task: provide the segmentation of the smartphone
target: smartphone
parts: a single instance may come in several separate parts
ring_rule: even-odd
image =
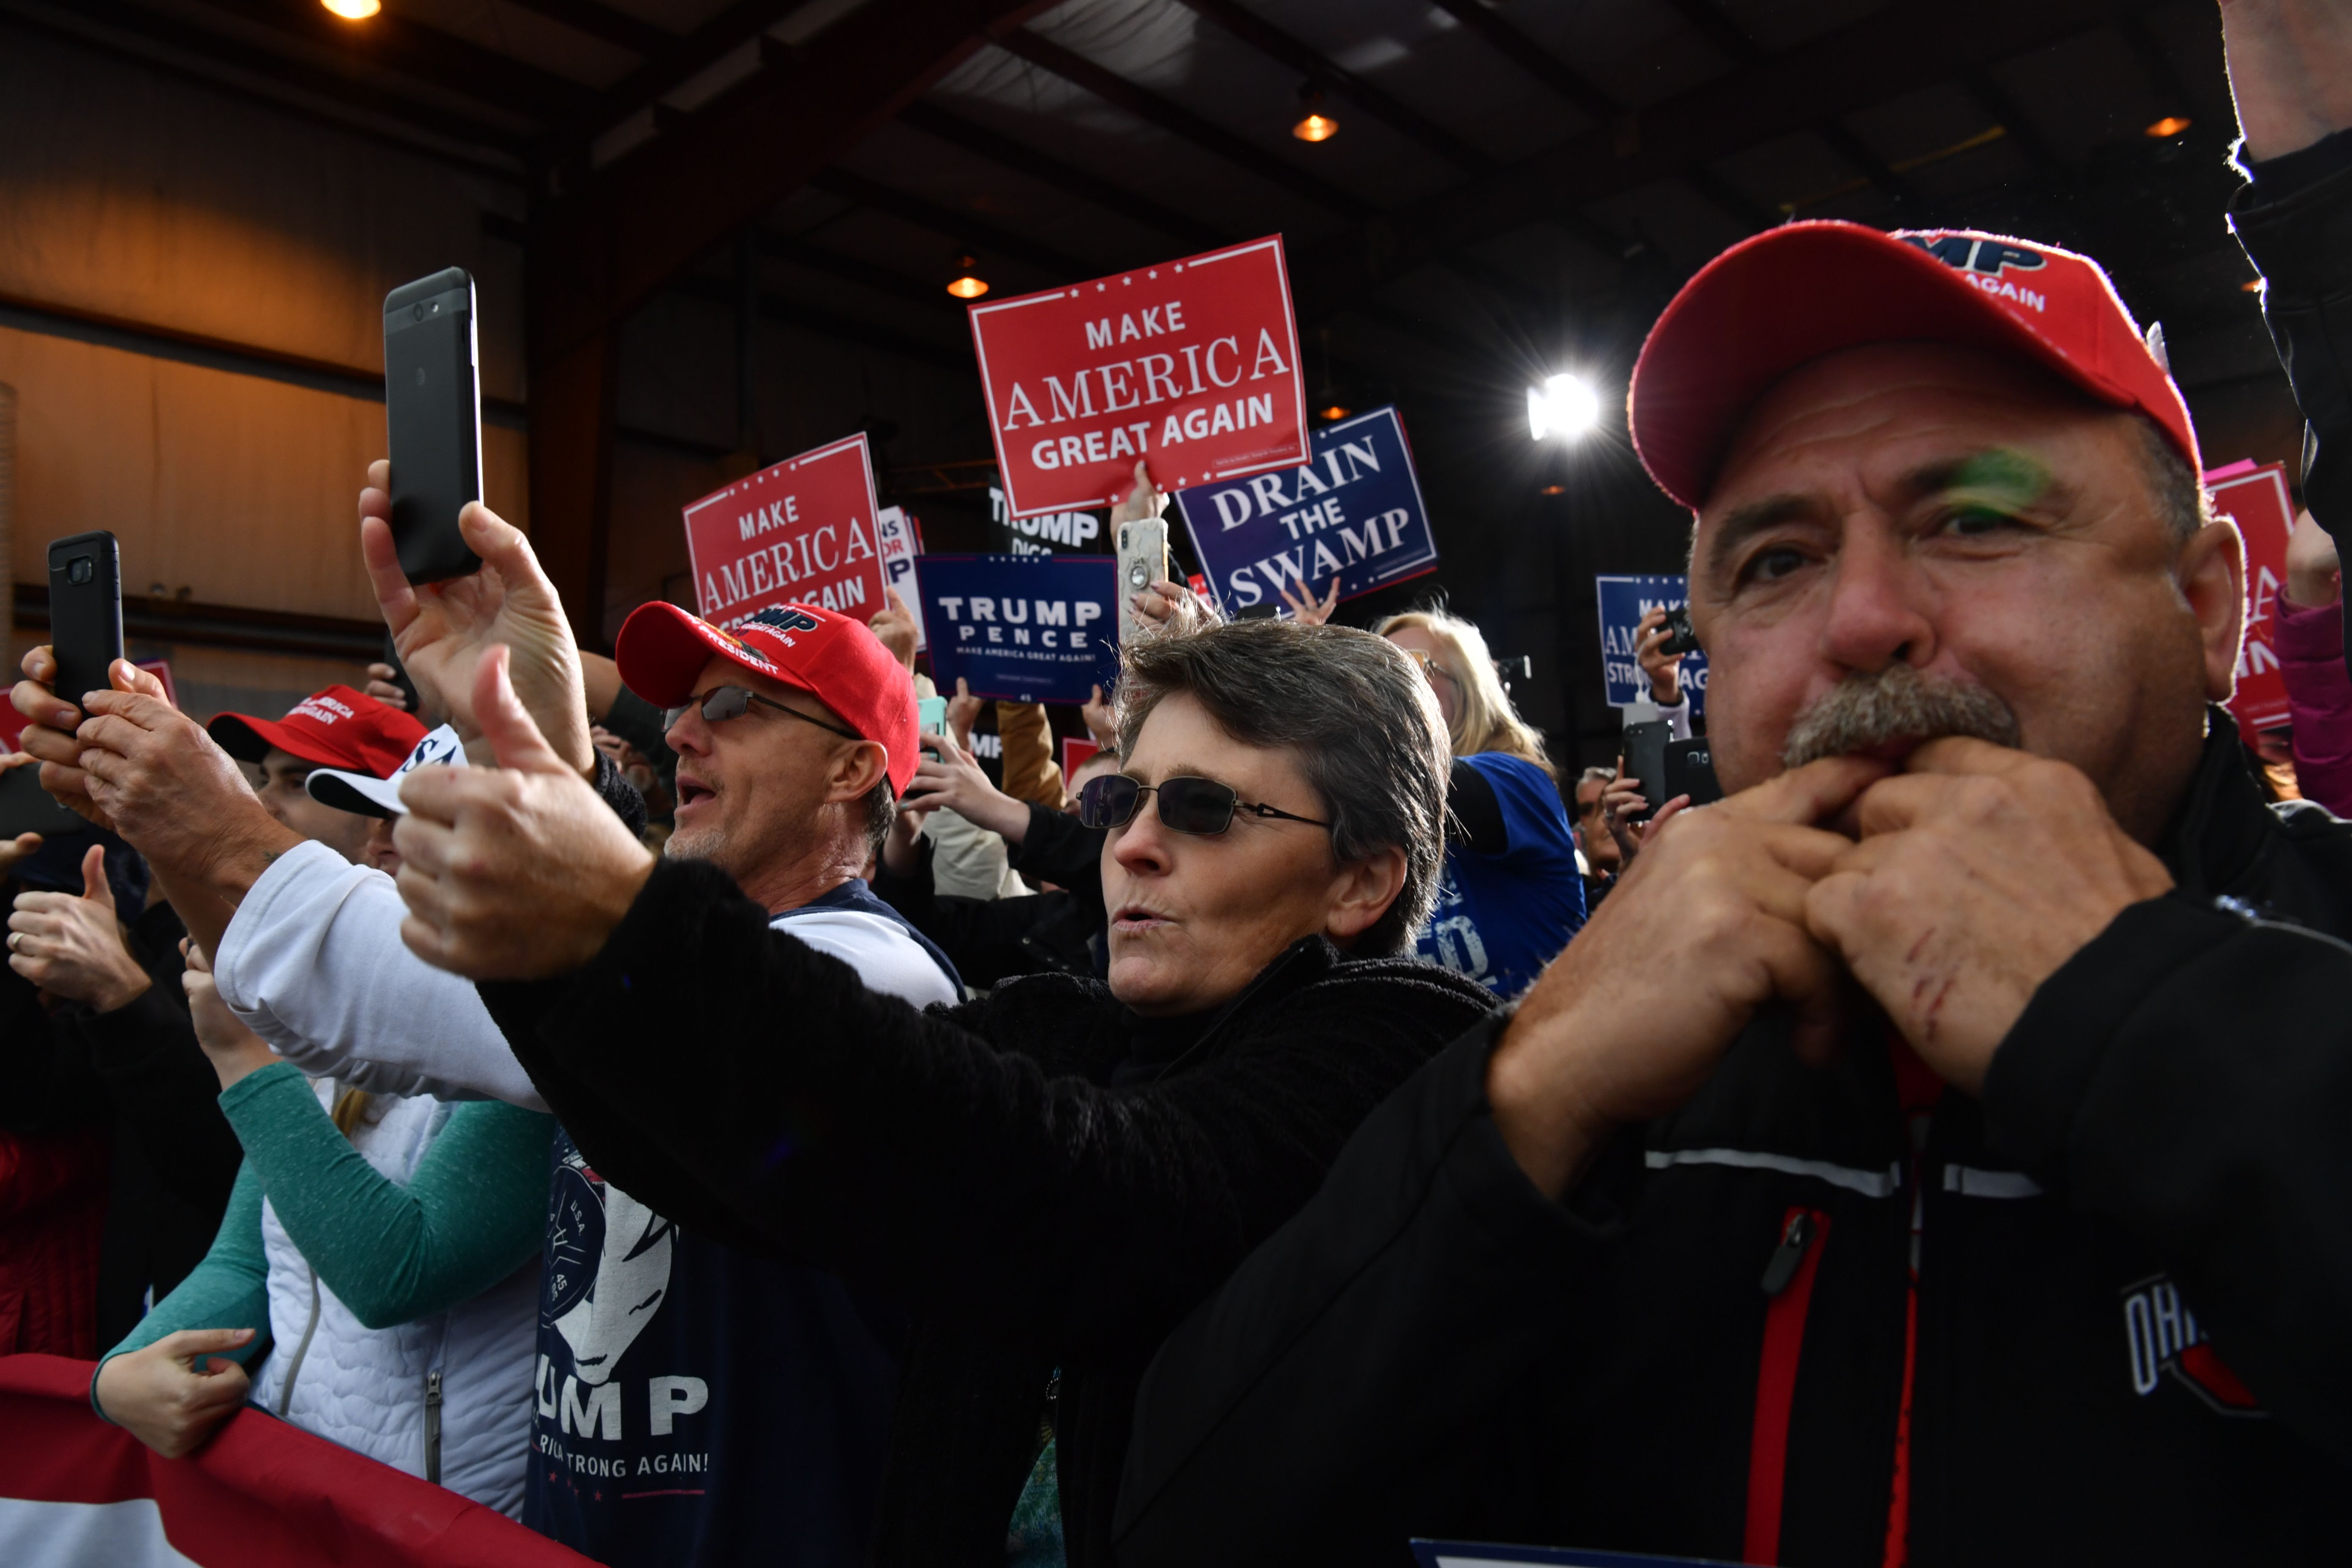
[[[943,697],[919,698],[919,730],[923,732],[942,735],[947,732],[947,714],[948,701]]]
[[[384,637],[381,661],[393,670],[392,683],[400,689],[406,700],[406,710],[413,717],[420,714],[420,700],[417,689],[398,655],[395,641],[388,630]]]
[[[1672,726],[1667,721],[1661,720],[1625,724],[1622,734],[1623,775],[1639,780],[1643,795],[1649,811],[1653,812],[1671,796],[1664,792],[1666,751],[1672,738]]]
[[[1670,635],[1659,644],[1659,653],[1669,656],[1685,655],[1700,651],[1693,626],[1687,604],[1669,610],[1664,620]]]
[[[458,516],[466,503],[481,500],[480,425],[474,281],[463,268],[453,268],[394,289],[384,300],[384,361],[393,531],[403,571],[413,584],[470,574],[481,564],[459,532]]]
[[[57,834],[83,826],[83,818],[58,802],[38,785],[39,764],[27,763],[0,773],[0,839],[11,839],[23,833]]]
[[[1151,626],[1133,608],[1134,596],[1147,591],[1153,583],[1169,579],[1170,573],[1167,530],[1164,520],[1157,517],[1120,523],[1116,545],[1119,586],[1119,630],[1122,646],[1130,646]]]
[[[118,544],[114,535],[101,530],[54,541],[48,545],[49,609],[52,645],[58,667],[51,689],[62,700],[79,706],[88,692],[110,689],[110,664],[123,657],[123,643]]]
[[[1692,806],[1707,805],[1722,799],[1722,791],[1711,764],[1710,742],[1704,736],[1686,741],[1672,742],[1665,747],[1663,769],[1662,801],[1687,795]]]

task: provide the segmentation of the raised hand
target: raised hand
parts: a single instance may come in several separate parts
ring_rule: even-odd
[[[902,797],[902,809],[926,812],[943,806],[1018,845],[1024,838],[1029,820],[1028,805],[1003,793],[990,782],[975,757],[945,737],[927,734],[919,738],[925,754]]]
[[[185,961],[181,984],[190,1004],[192,1020],[200,1046],[214,1068],[222,1089],[280,1059],[276,1051],[239,1020],[218,993],[206,952],[193,941],[184,939],[180,947]]]
[[[2221,0],[2226,65],[2249,159],[2268,160],[2311,145],[2331,132],[2352,126],[2352,13],[2337,0]]]
[[[538,979],[583,965],[600,951],[654,869],[654,858],[540,730],[509,682],[507,652],[494,646],[480,658],[469,701],[496,759],[497,769],[426,767],[407,775],[401,796],[410,810],[394,830],[403,861],[396,883],[411,911],[401,932],[409,946],[426,961],[473,979]]]
[[[112,889],[105,876],[105,847],[93,844],[86,853],[81,868],[85,887],[83,895],[36,890],[18,893],[8,923],[8,965],[39,988],[45,1001],[53,997],[83,1003],[98,1013],[113,1012],[149,990],[152,980],[129,952],[123,940]]]
[[[902,666],[912,671],[917,651],[918,629],[914,615],[896,590],[886,586],[886,606],[873,616],[868,627]]]
[[[373,463],[360,501],[362,552],[386,625],[425,710],[443,713],[468,742],[482,735],[473,704],[481,663],[494,647],[509,647],[512,689],[556,754],[586,777],[594,768],[580,654],[559,597],[523,534],[478,502],[468,503],[459,514],[460,532],[484,564],[471,575],[413,586],[401,569],[390,527],[389,464]]]
[[[1081,707],[1082,719],[1092,739],[1107,751],[1117,752],[1118,742],[1115,711],[1098,684],[1090,687],[1090,698]]]
[[[1169,496],[1156,488],[1150,478],[1147,461],[1139,458],[1133,469],[1135,484],[1126,498],[1114,506],[1108,515],[1108,524],[1112,539],[1116,541],[1118,525],[1123,522],[1141,521],[1161,515],[1168,503]]]
[[[1283,602],[1291,609],[1293,619],[1303,625],[1317,626],[1327,624],[1338,602],[1340,585],[1339,574],[1335,574],[1327,595],[1318,602],[1310,588],[1301,580],[1296,593],[1287,585],[1278,586]]]
[[[966,678],[959,677],[956,683],[956,694],[948,700],[946,712],[948,726],[960,748],[967,752],[971,751],[971,733],[983,707],[983,700],[971,695]]]

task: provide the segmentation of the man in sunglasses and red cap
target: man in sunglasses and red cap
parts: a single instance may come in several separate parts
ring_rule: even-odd
[[[1709,731],[1727,800],[1666,824],[1599,913],[1510,1016],[1473,1032],[1366,1122],[1310,1206],[1168,1340],[1141,1391],[1117,1535],[1121,1567],[1408,1562],[1411,1536],[1515,1542],[1760,1563],[2203,1563],[2333,1557],[2352,1531],[2352,828],[2315,808],[2272,809],[2250,775],[2227,712],[2244,601],[2239,542],[2203,505],[2194,431],[2163,362],[2089,259],[2008,236],[1787,224],[1717,257],[1666,306],[1633,374],[1631,433],[1653,477],[1692,512],[1692,620],[1710,659]],[[2268,162],[2252,187],[2326,298],[2346,296],[2352,131],[2286,214]],[[2238,47],[2251,14],[2297,9],[2235,0],[2232,61],[2242,101],[2298,79],[2352,127],[2352,32],[2340,7],[2307,6],[2303,47],[2264,76]],[[2344,363],[2297,365],[2341,405]]]

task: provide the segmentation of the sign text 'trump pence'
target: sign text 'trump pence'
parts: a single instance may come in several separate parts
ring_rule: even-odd
[[[970,317],[1010,513],[1015,518],[1113,504],[1131,489],[1135,462],[1146,458],[1153,482],[1165,490],[1297,465],[1307,459],[1303,376],[1280,239],[1272,237],[1047,292],[970,308]]]
[[[919,566],[934,678],[941,689],[952,689],[961,677],[973,695],[1018,701],[1085,702],[1097,684],[1108,688],[1116,677],[1117,570],[1115,558],[1102,556],[925,554]]]
[[[684,519],[698,613],[712,623],[730,628],[761,610],[790,603],[811,604],[867,622],[883,605],[884,574],[878,546],[878,512],[866,436],[862,433],[771,466],[684,508]]]

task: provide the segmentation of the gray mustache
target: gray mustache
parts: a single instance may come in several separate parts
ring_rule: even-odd
[[[1852,674],[1799,714],[1783,745],[1782,764],[1790,769],[1822,758],[1864,751],[1895,740],[1962,735],[2015,748],[2022,738],[2017,718],[2007,703],[1985,687],[1924,673],[1900,662],[1874,674]]]

